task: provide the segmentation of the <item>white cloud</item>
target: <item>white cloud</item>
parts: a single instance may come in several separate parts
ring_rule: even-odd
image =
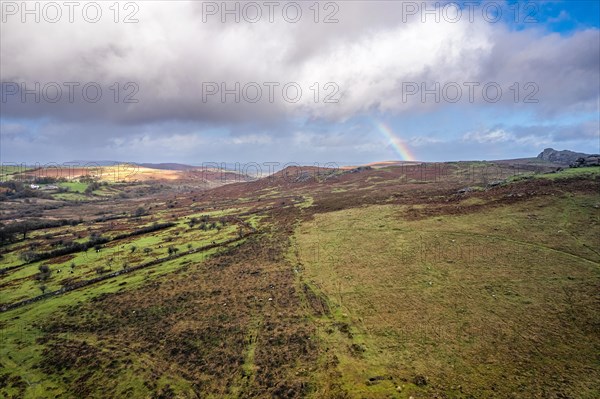
[[[15,123],[0,123],[0,134],[3,139],[13,139],[19,137],[21,137],[26,134],[28,130],[23,124]]]
[[[420,136],[422,137],[412,137],[412,138],[408,140],[408,144],[412,147],[425,147],[434,144],[442,143],[445,141],[434,137]]]
[[[464,134],[462,140],[467,142],[488,143],[501,143],[513,140],[515,139],[514,135],[505,131],[501,129],[496,129],[489,131],[481,132],[477,131]]]

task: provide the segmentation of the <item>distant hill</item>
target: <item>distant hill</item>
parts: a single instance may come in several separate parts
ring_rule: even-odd
[[[174,163],[140,163],[139,166],[152,169],[165,170],[169,170],[184,171],[198,169],[198,167],[193,166],[184,164]]]
[[[115,161],[111,160],[96,160],[92,161],[88,160],[72,160],[74,161],[69,161],[62,164],[63,166],[66,165],[73,165],[83,167],[109,166],[113,166],[126,163],[126,162]]]
[[[569,165],[574,163],[580,158],[587,158],[595,155],[589,154],[574,152],[569,150],[565,150],[559,151],[552,148],[547,148],[538,155],[537,158],[546,161],[560,164]]]

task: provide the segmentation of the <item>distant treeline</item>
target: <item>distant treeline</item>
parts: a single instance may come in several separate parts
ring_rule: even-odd
[[[8,244],[17,240],[19,235],[22,235],[24,240],[29,232],[36,230],[43,229],[66,226],[67,225],[75,226],[83,222],[80,220],[69,220],[65,219],[57,220],[48,220],[36,219],[34,220],[29,220],[20,222],[12,223],[8,225],[4,225],[0,224],[0,245]]]

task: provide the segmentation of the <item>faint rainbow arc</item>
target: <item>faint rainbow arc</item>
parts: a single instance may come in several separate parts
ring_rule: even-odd
[[[375,121],[374,123],[377,128],[386,138],[400,157],[405,161],[416,161],[416,158],[407,144],[394,134],[391,128],[384,123],[379,121]]]

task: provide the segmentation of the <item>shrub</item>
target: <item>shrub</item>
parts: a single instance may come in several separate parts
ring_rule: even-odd
[[[39,270],[39,274],[35,278],[39,280],[42,281],[48,280],[51,275],[51,271],[48,265],[40,265],[38,269]]]
[[[100,188],[100,184],[97,182],[91,182],[86,188],[84,192],[85,194],[89,194],[88,195],[93,193],[93,191],[97,190]]]
[[[37,258],[38,254],[35,252],[31,250],[28,250],[20,254],[20,258],[23,262],[28,263],[29,263],[33,261]]]

